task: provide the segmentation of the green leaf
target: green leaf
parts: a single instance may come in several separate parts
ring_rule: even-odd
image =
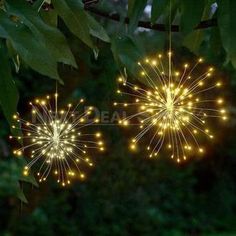
[[[164,11],[162,15],[163,15],[164,23],[166,26],[166,28],[169,32],[170,23],[171,21],[171,25],[175,19],[178,18],[179,18],[179,10],[181,3],[180,5],[180,0],[167,0],[166,5],[166,9],[165,7]]]
[[[153,0],[152,4],[151,15],[151,23],[155,23],[160,16],[161,15],[162,15],[164,11],[169,4],[169,0],[168,1],[166,0]]]
[[[180,30],[184,33],[188,33],[193,30],[193,29],[201,20],[202,14],[203,16],[204,5],[205,1],[203,0],[182,0],[181,3],[181,13],[180,26]]]
[[[204,39],[204,33],[200,30],[196,30],[190,33],[184,38],[183,45],[184,46],[190,50],[192,52],[196,54],[198,54],[199,50],[200,47]]]
[[[235,69],[236,67],[236,31],[234,30],[236,25],[236,20],[235,16],[236,8],[236,1],[232,0],[218,0],[219,9],[218,10],[218,22],[223,46],[227,54],[227,60],[232,62],[232,63]]]
[[[4,11],[0,10],[0,37],[6,38],[9,40],[13,47],[21,57],[25,63],[33,69],[37,71],[42,74],[58,80],[62,82],[59,77],[57,70],[57,62],[53,55],[50,54],[47,49],[41,41],[37,39],[30,29],[21,22],[11,20],[8,16]]]
[[[129,0],[128,3],[128,16],[130,20],[129,25],[129,31],[131,32],[137,27],[138,23],[139,20],[142,15],[147,2],[147,0]]]
[[[40,16],[42,17],[43,21],[47,23],[49,25],[55,27],[57,27],[58,23],[58,15],[56,11],[55,10],[51,10],[49,11],[40,11]]]
[[[16,16],[34,33],[36,38],[38,38],[52,56],[59,62],[60,62],[77,67],[74,57],[68,45],[64,36],[58,29],[47,24],[42,20],[37,11],[23,0],[17,0],[19,1],[11,0],[6,0],[7,11],[11,14]]]
[[[90,29],[90,34],[93,35],[93,36],[98,38],[105,42],[110,42],[110,39],[105,30],[102,26],[102,25],[97,22],[93,17],[88,14],[85,15],[87,15],[88,25]]]
[[[24,203],[28,203],[28,202],[25,196],[23,191],[20,186],[20,184],[18,184],[17,194],[16,192],[18,199],[20,199],[20,201],[22,201]]]
[[[14,81],[12,77],[7,50],[5,45],[1,40],[0,43],[0,104],[3,112],[10,126],[13,124],[13,115],[16,114],[17,110],[17,106],[19,98],[18,90],[17,89]],[[17,136],[17,132],[15,129],[11,129],[15,136],[16,134]]]
[[[38,185],[33,175],[25,176],[23,178],[22,171],[26,162],[24,158],[14,158],[10,155],[9,160],[2,160],[0,163],[0,170],[1,168],[0,177],[1,181],[0,182],[0,189],[1,189],[0,193],[0,197],[18,197],[22,202],[27,203],[27,200],[23,192],[23,184],[25,183],[29,183],[37,187],[38,187]],[[22,186],[20,184],[21,182]]]
[[[44,21],[45,22],[49,25],[54,26],[52,27],[57,27],[58,23],[58,15],[56,11],[51,9],[49,10],[51,11],[47,11],[41,10],[41,8],[46,1],[44,0],[36,0],[33,5],[33,8],[38,11],[40,15]]]
[[[211,34],[209,40],[209,47],[210,53],[209,53],[211,57],[215,60],[220,57],[221,62],[222,60],[222,56],[220,56],[223,50],[222,45],[219,29],[218,27],[214,27],[211,31]]]
[[[40,11],[41,8],[46,1],[44,0],[36,0],[33,4],[33,8],[37,10],[38,11]]]
[[[199,51],[202,44],[205,39],[206,33],[208,32],[198,29],[200,30],[195,30],[186,35],[186,36],[183,41],[183,46],[187,47],[190,51],[196,54],[199,54]],[[206,20],[207,18],[208,20],[211,14],[211,10],[212,0],[207,0],[206,3],[205,8],[203,12],[202,19]]]
[[[87,16],[84,10],[83,9],[83,5],[80,1],[76,0],[59,0],[61,1],[56,0],[52,0],[53,5],[58,13],[58,14],[63,20],[72,33],[75,35],[82,41],[87,45],[92,48],[94,48],[94,46],[90,36],[90,31],[87,20]]]
[[[19,180],[24,182],[29,183],[36,187],[38,187],[38,184],[33,174],[31,173],[28,175],[27,176],[22,174],[22,170],[24,170],[24,168],[27,164],[26,160],[23,158],[18,158],[17,161],[17,163],[21,171],[20,172]]]
[[[29,183],[36,187],[38,187],[39,186],[35,178],[35,177],[31,174],[27,176],[22,176],[20,179],[21,181]]]
[[[123,37],[119,36],[112,39],[112,44],[111,48],[113,53],[114,58],[119,67],[124,67],[134,75],[136,75],[136,69],[137,63],[140,59],[142,56],[142,54],[140,50],[132,39],[133,38],[127,37]]]

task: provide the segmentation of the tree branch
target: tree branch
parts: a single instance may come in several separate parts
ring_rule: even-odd
[[[111,14],[107,13],[85,4],[84,6],[85,10],[90,12],[98,16],[103,17],[107,19],[119,22],[121,21],[121,18],[119,14]],[[145,21],[139,21],[138,23],[138,27],[160,31],[165,32],[163,31],[168,31],[168,27],[164,24],[152,24],[151,22]],[[217,26],[217,19],[215,18],[207,20],[203,21],[202,21],[194,28],[195,30],[200,29],[204,29],[212,27]],[[180,30],[180,29],[179,25],[171,25],[171,31],[174,32],[179,32]],[[124,20],[125,25],[126,24],[129,24],[129,19],[127,16]]]

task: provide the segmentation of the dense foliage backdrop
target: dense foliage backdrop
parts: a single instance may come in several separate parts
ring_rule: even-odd
[[[96,165],[89,173],[85,181],[76,182],[66,188],[62,188],[51,180],[38,186],[34,176],[22,177],[22,166],[26,161],[22,158],[17,158],[12,155],[12,144],[8,139],[13,115],[17,110],[26,117],[28,113],[28,100],[55,92],[55,80],[59,81],[60,105],[64,105],[68,101],[76,102],[80,97],[86,97],[88,105],[93,105],[112,116],[112,101],[116,99],[116,78],[120,73],[135,77],[137,60],[145,55],[153,55],[159,52],[165,52],[168,48],[168,21],[170,0],[119,0],[103,0],[85,7],[81,0],[39,0],[35,1],[17,0],[0,0],[0,103],[1,107],[0,128],[0,235],[7,236],[33,235],[110,236],[160,235],[167,236],[200,235],[217,236],[236,235],[236,151],[234,95],[236,91],[236,17],[236,0],[171,0],[172,23],[179,26],[179,32],[172,33],[172,41],[176,57],[194,60],[197,56],[204,56],[206,63],[213,64],[221,74],[225,85],[224,94],[229,100],[230,119],[223,131],[219,130],[220,134],[203,159],[197,157],[182,165],[170,161],[168,157],[162,156],[157,160],[146,159],[146,153],[141,150],[137,153],[129,153],[126,136],[133,131],[123,131],[117,126],[103,126],[102,130],[106,139],[107,150],[104,154],[94,157]],[[150,26],[157,24],[164,24],[165,32],[137,27],[140,20],[151,22]],[[118,22],[93,14],[94,9],[116,18]],[[202,29],[193,29],[201,22],[206,20],[210,27]],[[124,24],[125,17],[129,17],[129,24]]]

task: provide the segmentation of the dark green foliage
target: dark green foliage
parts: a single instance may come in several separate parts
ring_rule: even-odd
[[[15,113],[16,113],[17,109],[18,100],[19,98],[18,91],[12,77],[11,70],[10,66],[8,62],[9,58],[8,57],[8,53],[4,44],[3,41],[0,41],[0,56],[1,60],[0,75],[1,78],[0,83],[0,90],[1,88],[0,95],[0,103],[4,114],[10,125],[12,122],[12,118]]]
[[[202,18],[204,7],[205,1],[203,0],[184,0],[180,2],[182,10],[182,11],[180,23],[180,28],[183,33],[188,33],[192,31],[194,27],[195,27],[198,25]]]
[[[112,40],[111,50],[112,50],[114,58],[117,64],[121,69],[122,71],[122,68],[125,68],[134,75],[136,74],[135,68],[136,66],[137,61],[138,61],[142,58],[142,54],[141,51],[135,43],[133,39],[129,37],[124,36],[120,36],[118,37],[114,37]]]
[[[152,5],[151,15],[151,19],[152,23],[155,23],[160,16],[160,14],[161,16],[168,5],[166,0],[153,0]]]
[[[231,61],[234,67],[236,67],[236,48],[235,44],[236,36],[235,29],[234,31],[236,21],[234,15],[235,10],[236,12],[236,2],[231,0],[220,0],[218,1],[219,7],[218,17],[219,21],[219,28],[222,39],[222,44],[224,48],[227,53],[227,61]]]
[[[207,155],[201,159],[197,158],[183,165],[176,165],[164,155],[155,160],[148,159],[145,152],[141,149],[136,153],[129,153],[127,148],[128,138],[132,136],[133,129],[123,130],[116,126],[106,126],[96,127],[104,133],[107,149],[103,155],[94,155],[95,167],[89,171],[87,178],[84,182],[75,182],[69,187],[62,189],[52,179],[38,187],[32,175],[26,178],[22,176],[22,167],[26,161],[22,158],[15,158],[11,154],[14,144],[8,142],[9,129],[7,121],[11,124],[12,114],[18,110],[24,117],[28,116],[27,102],[37,96],[53,93],[55,89],[55,82],[46,77],[64,81],[64,86],[59,86],[61,107],[68,102],[76,103],[81,97],[85,97],[88,105],[95,105],[98,110],[107,113],[110,120],[114,112],[113,101],[117,99],[115,92],[117,88],[116,79],[120,73],[135,78],[136,72],[136,62],[145,55],[154,55],[160,51],[166,51],[168,43],[168,34],[150,30],[144,32],[136,28],[139,19],[166,24],[169,16],[169,1],[152,0],[151,20],[144,10],[149,1],[128,1],[129,6],[126,12],[127,1],[100,1],[97,8],[113,12],[117,10],[122,20],[127,14],[130,18],[130,26],[126,29],[123,24],[99,19],[83,9],[82,1],[76,0],[52,0],[54,7],[45,12],[42,0],[34,1],[33,5],[23,0],[1,0],[0,5],[0,102],[2,113],[0,120],[0,235],[7,236],[46,236],[50,235],[83,236],[154,236],[223,236],[236,235],[236,181],[234,95],[236,83],[234,43],[234,0],[218,1],[219,9],[212,16],[211,5],[215,1],[184,1],[172,0],[172,23],[180,25],[180,32],[171,34],[175,55],[184,61],[197,55],[204,56],[208,64],[212,63],[221,71],[225,84],[229,85],[224,94],[232,104],[230,108],[232,115],[226,127],[209,147]],[[218,17],[218,26],[204,30],[192,30],[201,21],[211,17]],[[18,106],[18,93],[18,89],[20,97]],[[28,204],[22,204],[19,199]]]
[[[130,18],[130,22],[129,27],[130,32],[134,32],[132,31],[137,27],[139,19],[140,19],[142,15],[147,2],[147,0],[128,0],[128,17]]]

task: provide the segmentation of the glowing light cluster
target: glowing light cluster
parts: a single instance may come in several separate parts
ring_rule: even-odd
[[[120,125],[127,126],[138,124],[140,128],[140,132],[136,136],[131,139],[130,149],[135,150],[139,141],[145,137],[150,140],[147,146],[150,158],[156,157],[162,148],[165,147],[171,152],[170,156],[178,162],[186,160],[188,156],[198,153],[202,153],[206,150],[199,143],[203,135],[213,140],[214,136],[207,123],[209,118],[217,117],[223,120],[227,120],[226,109],[223,108],[224,100],[221,96],[219,91],[213,90],[222,86],[222,82],[213,75],[214,68],[207,68],[204,72],[196,67],[204,61],[200,58],[192,68],[189,64],[185,64],[177,71],[174,67],[172,59],[172,54],[170,51],[165,58],[159,54],[155,60],[145,59],[144,62],[137,62],[140,68],[139,85],[130,83],[123,77],[118,78],[118,82],[123,88],[116,91],[124,97],[128,97],[130,101],[121,103],[115,102],[113,106],[121,105],[124,107],[128,107],[133,114],[119,121]],[[216,93],[218,97],[215,98]]]
[[[90,118],[93,111],[93,107],[90,107],[80,114],[76,109],[85,101],[81,99],[79,104],[73,108],[71,104],[68,104],[67,110],[58,110],[57,100],[59,95],[56,93],[53,100],[55,102],[50,102],[50,95],[44,100],[36,99],[35,102],[30,102],[32,109],[32,120],[31,122],[21,119],[18,115],[14,115],[14,119],[20,124],[23,136],[10,136],[10,138],[16,138],[23,141],[23,145],[21,148],[14,150],[14,154],[21,156],[25,150],[32,160],[24,167],[23,174],[28,175],[30,170],[35,163],[39,161],[41,164],[38,172],[39,182],[45,181],[49,175],[52,171],[57,178],[57,182],[64,186],[71,183],[71,178],[76,178],[77,176],[84,180],[86,174],[81,171],[81,166],[85,163],[89,166],[93,166],[92,160],[88,157],[87,150],[92,149],[104,150],[104,145],[101,139],[101,133],[86,133],[85,128],[100,121],[98,119]],[[12,129],[17,129],[17,127],[13,125]]]

